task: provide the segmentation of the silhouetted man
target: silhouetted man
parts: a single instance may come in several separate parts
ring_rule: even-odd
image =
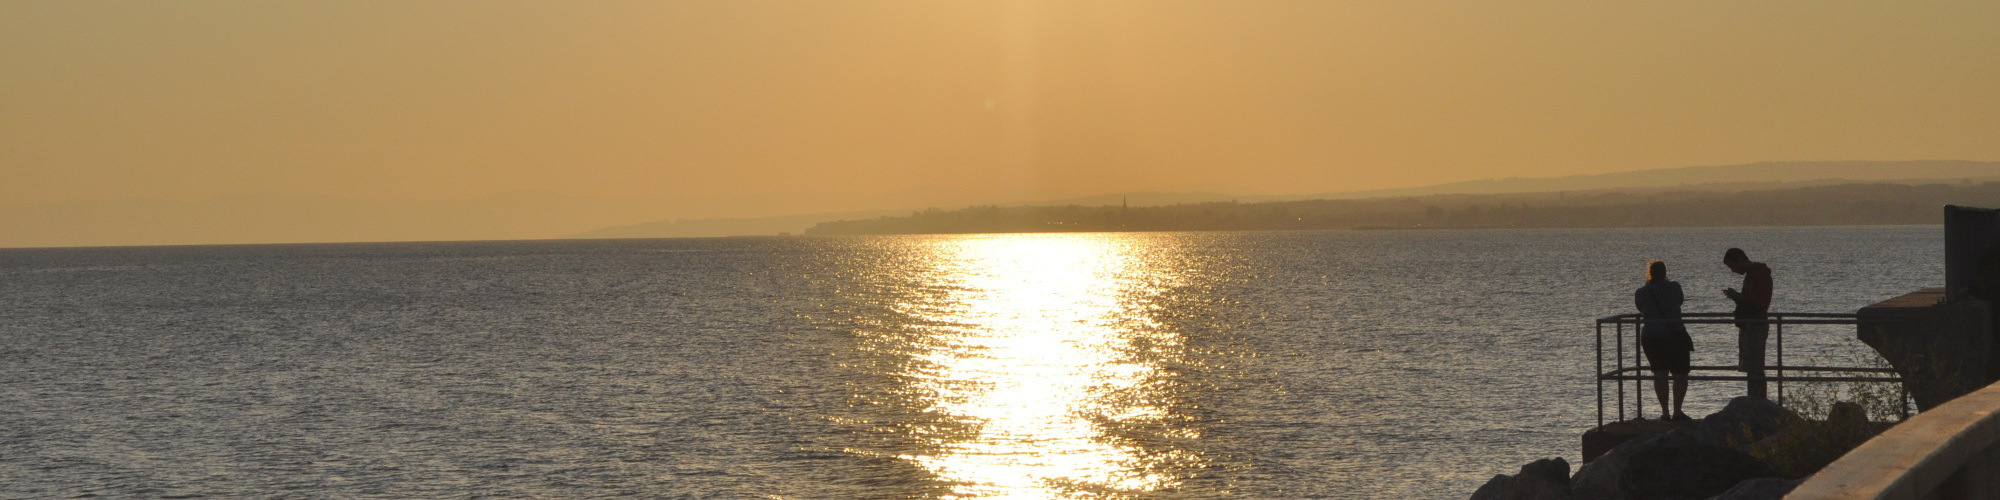
[[[1769,325],[1762,321],[1766,318],[1772,297],[1772,271],[1765,264],[1751,261],[1743,250],[1731,247],[1725,252],[1724,263],[1731,271],[1744,276],[1741,292],[1734,288],[1725,288],[1723,293],[1735,303],[1734,317],[1738,320],[1739,336],[1739,367],[1748,377],[1747,387],[1748,395],[1768,399],[1764,368],[1766,343],[1768,339]]]

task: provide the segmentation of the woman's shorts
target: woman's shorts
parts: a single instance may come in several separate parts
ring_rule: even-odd
[[[1691,338],[1683,331],[1664,335],[1644,336],[1641,340],[1645,356],[1654,370],[1663,370],[1679,374],[1690,372],[1692,344]]]

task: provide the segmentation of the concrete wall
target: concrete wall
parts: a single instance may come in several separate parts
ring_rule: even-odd
[[[1876,351],[1897,370],[1920,410],[1928,410],[1993,382],[1989,375],[1995,363],[1990,303],[1976,300],[1944,302],[1944,288],[1928,288],[1864,307],[1858,311],[1857,338]]]
[[[1964,300],[1974,275],[1978,270],[1980,258],[1995,246],[2000,244],[2000,210],[1946,205],[1944,209],[1945,251],[1947,300],[1953,302]]]
[[[1786,499],[1872,499],[1897,500],[1942,499],[2000,499],[2000,382],[1985,387],[1920,414],[1888,430],[1830,464],[1787,495]]]

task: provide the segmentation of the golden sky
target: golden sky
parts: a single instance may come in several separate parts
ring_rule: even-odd
[[[4,2],[0,15],[0,205],[136,198],[191,200],[244,195],[435,199],[540,191],[590,199],[659,200],[660,217],[780,214],[1050,198],[1128,191],[1202,191],[1249,195],[1364,190],[1507,176],[1546,176],[1779,160],[2000,159],[2000,2],[1698,1],[864,1],[300,1],[276,2]]]

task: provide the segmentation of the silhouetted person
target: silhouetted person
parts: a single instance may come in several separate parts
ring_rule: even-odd
[[[1686,392],[1691,361],[1692,342],[1684,324],[1679,323],[1684,295],[1680,284],[1667,279],[1665,262],[1655,260],[1648,263],[1647,282],[1634,293],[1635,304],[1642,315],[1641,343],[1652,372],[1655,376],[1654,387],[1662,409],[1662,419],[1691,420],[1681,409]],[[1668,375],[1672,374],[1672,395],[1670,408],[1668,394]]]
[[[1748,395],[1768,399],[1764,367],[1766,343],[1768,339],[1769,325],[1762,321],[1766,318],[1772,298],[1772,271],[1766,264],[1751,261],[1742,249],[1730,248],[1725,252],[1724,264],[1735,273],[1745,275],[1741,291],[1728,287],[1722,292],[1736,304],[1734,313],[1739,331],[1739,368],[1748,375],[1747,389]]]

